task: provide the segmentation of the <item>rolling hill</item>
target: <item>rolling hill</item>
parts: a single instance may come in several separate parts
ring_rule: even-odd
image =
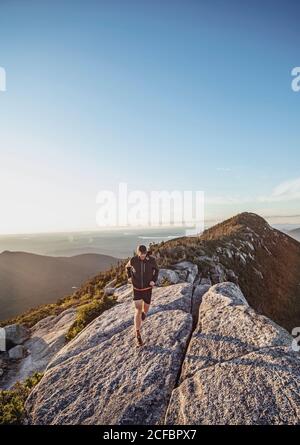
[[[70,257],[57,257],[38,255],[32,253],[4,251],[0,255],[0,320],[4,320],[23,312],[33,307],[54,302],[58,299],[73,292],[75,287],[81,286],[87,279],[117,263],[118,259],[111,256],[96,254],[83,254]]]

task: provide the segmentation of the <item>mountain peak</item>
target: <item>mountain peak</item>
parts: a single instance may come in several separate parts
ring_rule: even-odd
[[[224,236],[229,236],[238,232],[253,232],[259,236],[262,236],[266,229],[274,230],[268,223],[265,219],[257,214],[249,212],[242,212],[230,218],[211,227],[204,231],[202,236],[206,239],[211,239],[218,238]]]
[[[261,226],[269,226],[269,225],[265,219],[259,215],[255,213],[249,212],[242,212],[225,221],[224,222],[232,220],[233,223],[237,223],[249,226],[254,226],[252,227]]]
[[[166,265],[170,257],[176,260],[186,260],[196,263],[201,270],[202,278],[212,278],[213,284],[230,279],[238,282],[249,304],[257,310],[288,329],[298,326],[300,314],[299,294],[300,272],[300,243],[286,234],[270,226],[266,220],[257,214],[249,212],[242,212],[205,230],[201,236],[171,240],[159,247],[157,254]]]

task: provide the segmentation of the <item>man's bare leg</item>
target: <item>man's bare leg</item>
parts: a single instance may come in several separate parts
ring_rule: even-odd
[[[134,322],[135,328],[136,330],[140,330],[141,326],[141,321],[142,312],[143,308],[142,305],[143,300],[141,298],[140,300],[136,300],[134,301],[135,307],[135,311]]]
[[[148,313],[150,306],[150,304],[147,304],[144,300],[143,303],[143,307],[142,311],[146,314]]]
[[[143,340],[142,340],[140,331],[142,320],[142,300],[136,300],[134,301],[135,305],[135,313],[134,320],[135,330],[135,334],[137,346],[142,346],[143,344]]]

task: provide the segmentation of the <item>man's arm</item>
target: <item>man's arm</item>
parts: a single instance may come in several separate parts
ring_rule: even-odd
[[[129,258],[129,261],[127,263],[125,267],[126,267],[126,271],[128,279],[130,279],[132,276],[132,270],[131,261]]]

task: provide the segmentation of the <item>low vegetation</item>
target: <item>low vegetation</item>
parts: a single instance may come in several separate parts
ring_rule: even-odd
[[[92,321],[106,310],[112,307],[116,303],[116,299],[104,295],[101,299],[93,300],[93,301],[82,306],[78,310],[76,319],[66,335],[67,342],[72,339],[80,332]]]
[[[15,425],[23,423],[25,416],[25,410],[24,406],[27,398],[34,387],[38,384],[41,379],[43,375],[42,373],[35,373],[34,375],[28,378],[23,382],[17,382],[12,389],[8,390],[0,390],[0,424],[13,424]]]

